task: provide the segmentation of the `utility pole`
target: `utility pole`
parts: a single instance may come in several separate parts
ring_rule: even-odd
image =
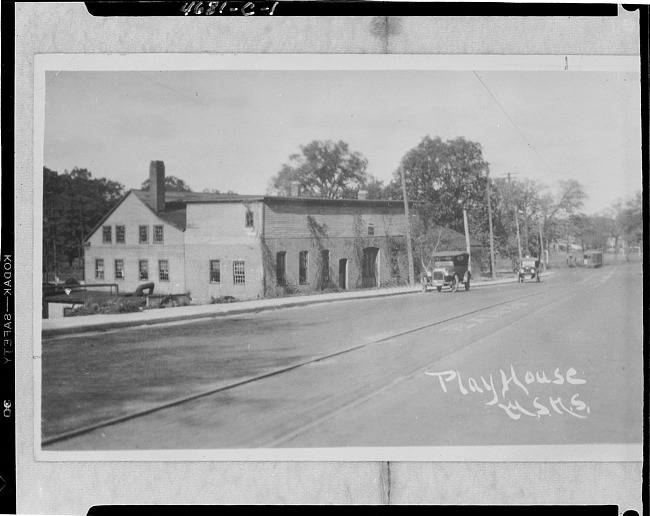
[[[463,213],[464,225],[466,245],[466,251],[469,255],[468,262],[468,269],[471,274],[471,248],[469,232],[468,228],[468,224],[467,213],[465,208],[463,208]]]
[[[487,181],[486,194],[487,198],[489,229],[490,251],[492,278],[496,280],[496,269],[494,252],[493,233],[492,215],[491,210],[490,189],[489,170],[488,168],[486,177]]]
[[[544,254],[543,236],[542,219],[541,217],[538,221],[539,225],[539,236],[540,254],[539,259],[542,261],[543,269],[546,270],[546,262]]]
[[[522,260],[522,254],[520,237],[517,208],[516,204],[513,210],[515,217],[516,228],[518,248],[519,263],[521,264]],[[511,184],[510,173],[508,173],[508,186],[510,201],[512,201],[511,188]]]
[[[412,251],[411,234],[411,225],[409,209],[406,186],[404,168],[400,165],[400,171],[403,194],[405,214],[406,218],[406,229],[407,249],[407,253],[409,265],[409,279],[411,287],[415,285],[414,270],[414,264]]]

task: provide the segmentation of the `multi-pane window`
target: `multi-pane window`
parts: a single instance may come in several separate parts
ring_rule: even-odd
[[[142,244],[147,244],[148,242],[148,226],[146,225],[140,225],[139,228],[139,243]]]
[[[116,241],[116,243],[125,243],[125,226],[123,225],[117,225],[115,231],[116,231],[115,235]]]
[[[163,235],[163,226],[161,225],[154,225],[153,228],[153,243],[156,244],[162,244],[164,240]]]
[[[233,284],[245,284],[245,261],[233,261]]]
[[[374,225],[373,223],[369,223],[368,226],[368,236],[374,236],[375,233],[374,232],[375,230]]]
[[[249,209],[246,210],[246,215],[245,220],[246,228],[253,228],[254,226],[254,221],[253,212]]]
[[[308,251],[301,251],[299,254],[299,285],[303,285],[308,283]]]
[[[139,279],[142,280],[147,280],[149,279],[148,270],[148,261],[146,260],[139,260]]]
[[[159,260],[158,264],[159,266],[159,280],[162,281],[169,281],[169,264],[168,260]]]
[[[112,227],[110,226],[103,226],[103,243],[111,243],[112,241]]]
[[[95,279],[104,279],[104,260],[102,259],[95,259]]]
[[[321,286],[326,287],[329,283],[330,279],[329,270],[329,260],[330,254],[329,250],[321,250]]]
[[[125,275],[124,264],[124,260],[122,259],[116,259],[115,262],[115,279],[124,279]]]
[[[210,260],[210,283],[220,283],[220,260]]]
[[[277,253],[276,258],[276,276],[278,285],[286,285],[286,252],[282,251]]]

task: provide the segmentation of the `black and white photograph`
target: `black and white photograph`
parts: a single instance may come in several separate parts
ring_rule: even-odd
[[[35,345],[35,448],[39,460],[193,460],[332,460],[641,461],[643,424],[642,315],[643,238],[639,59],[611,56],[395,56],[251,55],[205,56],[44,55],[35,62],[35,293],[34,326],[41,338]]]

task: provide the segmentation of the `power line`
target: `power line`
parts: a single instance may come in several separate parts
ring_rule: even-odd
[[[499,101],[487,86],[477,73],[477,72],[473,70],[474,74],[505,115],[522,137],[527,144],[533,151],[544,165],[549,173],[553,173],[549,166],[535,148],[530,142],[522,131],[517,125]]]
[[[147,76],[140,72],[135,71],[135,73],[159,86],[179,95],[193,102],[205,107],[209,107],[209,105],[199,101],[196,99],[184,94],[179,91],[172,88]]]

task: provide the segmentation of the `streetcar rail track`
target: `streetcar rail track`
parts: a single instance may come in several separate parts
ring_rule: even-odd
[[[162,403],[149,408],[101,421],[46,437],[41,439],[41,446],[44,447],[104,428],[146,416],[150,414],[162,411],[249,384],[289,372],[305,366],[346,354],[436,326],[479,313],[500,306],[545,294],[549,290],[543,290],[492,304],[406,330],[402,331],[377,339],[303,361],[262,374],[247,378],[224,385]],[[572,290],[573,287],[562,286],[561,290]]]

